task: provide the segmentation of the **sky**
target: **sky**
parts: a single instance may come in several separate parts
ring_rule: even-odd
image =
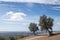
[[[45,15],[48,17],[52,17],[54,20],[53,30],[56,31],[60,31],[60,0],[37,0],[39,1],[35,0],[0,0],[0,31],[29,31],[29,29],[28,28],[30,23],[32,22],[38,24],[39,24],[39,20],[40,16]]]

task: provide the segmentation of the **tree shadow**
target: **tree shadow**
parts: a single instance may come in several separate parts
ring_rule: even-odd
[[[60,32],[56,33],[52,33],[51,37],[52,36],[60,35]]]
[[[45,34],[39,34],[41,35],[36,34],[35,36],[46,36],[50,37],[53,36],[60,35],[60,31],[59,33],[52,33],[51,35]]]
[[[36,36],[48,36],[48,34],[38,34],[40,35],[36,34]]]

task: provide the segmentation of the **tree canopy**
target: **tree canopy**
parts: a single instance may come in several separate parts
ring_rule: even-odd
[[[35,34],[35,33],[38,29],[37,24],[33,23],[30,23],[29,28],[29,30]]]
[[[49,17],[48,17],[45,15],[41,16],[40,15],[39,25],[41,29],[41,31],[45,30],[49,32],[50,35],[52,33],[53,21],[54,21],[53,18]]]

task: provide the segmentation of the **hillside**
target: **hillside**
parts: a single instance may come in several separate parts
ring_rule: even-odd
[[[21,40],[60,40],[60,34],[59,34],[52,36],[48,37],[47,35],[41,36],[29,36],[22,39],[18,39]]]

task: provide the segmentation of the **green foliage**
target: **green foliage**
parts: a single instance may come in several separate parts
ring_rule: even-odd
[[[42,15],[44,16],[41,16],[39,21],[39,25],[41,29],[41,31],[45,30],[49,32],[50,35],[52,33],[53,21],[54,21],[50,16],[48,19],[46,15]]]
[[[42,17],[41,15],[39,22],[39,26],[41,27],[41,31],[44,30],[48,29],[47,28],[47,16],[43,15]]]
[[[18,38],[22,38],[27,37],[23,35],[19,35],[21,36],[18,36]]]
[[[52,27],[53,25],[53,21],[55,21],[51,18],[49,18],[48,17],[47,22],[48,27]]]
[[[38,29],[37,24],[33,23],[30,23],[29,28],[29,30],[35,34],[35,33]]]
[[[9,37],[10,40],[16,40],[16,38],[14,37]]]
[[[0,37],[0,40],[6,40],[5,37]]]
[[[0,40],[16,40],[21,39],[27,36],[25,35],[19,35],[17,36],[7,36],[9,37],[4,36],[0,36]]]

